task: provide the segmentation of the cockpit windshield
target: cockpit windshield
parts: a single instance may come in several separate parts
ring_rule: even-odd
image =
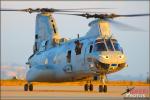
[[[107,51],[105,44],[102,42],[98,42],[100,43],[96,43],[95,46],[95,50],[98,51]]]
[[[106,40],[102,39],[99,39],[95,41],[95,45],[94,48],[95,46],[95,51],[122,51],[122,49],[117,41],[118,40],[112,39],[104,39]]]
[[[122,49],[119,44],[120,43],[114,42],[113,44],[116,51],[122,51]]]
[[[108,40],[105,40],[109,51],[114,51],[114,48],[113,47],[110,39],[106,39]]]

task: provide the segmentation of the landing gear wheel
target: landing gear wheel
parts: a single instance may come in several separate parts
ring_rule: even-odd
[[[33,85],[29,83],[28,83],[24,85],[24,91],[29,91],[27,90],[32,91],[33,91]]]
[[[91,91],[93,91],[93,84],[90,84],[89,89]]]
[[[107,93],[107,87],[106,80],[107,78],[106,73],[104,73],[100,75],[100,79],[101,85],[99,85],[99,92],[102,92]]]
[[[107,92],[107,85],[104,85],[103,91],[106,92]]]
[[[103,92],[103,86],[101,85],[99,85],[99,92]]]
[[[29,91],[33,91],[33,85],[31,84],[29,84]]]
[[[84,90],[87,91],[88,91],[88,84],[85,84],[84,86]]]
[[[24,91],[28,91],[28,84],[25,84],[24,87]]]

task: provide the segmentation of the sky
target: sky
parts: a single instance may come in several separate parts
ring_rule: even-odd
[[[21,12],[1,12],[1,66],[24,66],[25,68],[25,64],[27,61],[28,57],[32,54],[32,50],[34,42],[35,26],[35,21],[36,13],[32,14],[25,13]],[[146,76],[149,69],[149,17],[140,17],[138,18],[118,18],[113,20],[115,20],[135,27],[140,28],[145,31],[128,31],[122,30],[117,27],[115,27],[111,26],[111,33],[116,37],[123,48],[127,58],[128,67],[123,70],[119,72],[115,73],[115,75],[136,76]],[[64,8],[62,9],[69,8],[113,8],[111,9],[107,9],[99,10],[97,11],[106,12],[110,12],[118,14],[129,14],[144,13],[148,13],[149,11],[149,1],[20,1],[22,2],[16,1],[1,1],[1,8],[12,8],[16,9],[23,8]],[[58,30],[62,38],[63,37],[72,38],[76,38],[78,33],[80,36],[84,36],[89,29],[88,24],[89,22],[93,20],[94,19],[88,19],[80,17],[72,16],[61,15],[55,14],[54,17],[56,19]]]

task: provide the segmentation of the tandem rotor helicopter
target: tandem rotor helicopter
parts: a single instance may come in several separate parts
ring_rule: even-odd
[[[36,23],[35,42],[33,48],[33,54],[29,58],[27,63],[25,63],[29,65],[29,70],[26,76],[27,84],[24,85],[24,91],[33,91],[33,86],[32,82],[58,82],[75,81],[87,79],[86,84],[84,84],[84,91],[93,91],[93,87],[92,80],[99,80],[100,82],[99,89],[98,87],[99,92],[107,92],[107,83],[106,85],[107,78],[107,74],[114,73],[121,70],[127,66],[126,57],[124,53],[122,48],[115,37],[111,33],[109,24],[112,24],[114,18],[123,17],[136,17],[149,16],[150,14],[132,14],[122,15],[111,13],[112,14],[102,13],[97,13],[93,14],[89,12],[82,12],[83,9],[61,9],[45,8],[41,8],[35,9],[29,8],[27,9],[1,9],[0,11],[16,11],[32,13],[38,13],[36,17]],[[84,37],[80,37],[73,39],[61,38],[57,30],[55,19],[53,18],[53,14],[59,14],[79,16],[87,18],[96,18],[91,22],[89,24],[90,29]]]

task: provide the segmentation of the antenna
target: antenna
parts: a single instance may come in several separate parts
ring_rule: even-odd
[[[78,33],[77,35],[78,39],[80,37]]]

